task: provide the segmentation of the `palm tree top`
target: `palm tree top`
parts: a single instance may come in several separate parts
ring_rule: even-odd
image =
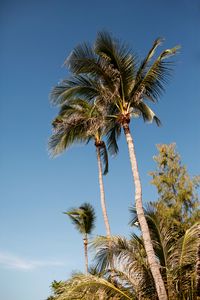
[[[95,146],[100,147],[100,153],[104,167],[104,175],[108,173],[108,156],[105,144],[103,141],[103,136],[105,135],[106,131],[105,108],[97,103],[90,103],[83,99],[75,98],[77,99],[69,100],[67,104],[61,106],[60,111],[57,117],[53,120],[52,124],[53,128],[53,133],[49,141],[49,149],[50,153],[53,157],[58,155],[61,153],[73,144],[82,142],[86,143],[92,140],[95,142]]]
[[[129,123],[130,119],[141,116],[144,121],[150,122],[155,121],[158,126],[162,124],[152,109],[147,104],[148,100],[153,103],[157,102],[165,89],[165,85],[172,71],[173,63],[167,59],[176,53],[179,48],[178,46],[162,51],[155,59],[156,50],[162,44],[163,40],[161,37],[155,40],[151,48],[144,59],[140,63],[135,55],[126,44],[116,39],[109,32],[102,31],[97,34],[96,40],[93,46],[87,43],[79,44],[70,54],[65,63],[72,73],[71,78],[63,80],[60,84],[53,89],[51,95],[51,102],[61,107],[60,115],[56,118],[57,124],[62,122],[58,119],[65,114],[68,118],[67,124],[71,130],[66,131],[66,126],[60,126],[58,131],[52,135],[49,144],[50,152],[54,155],[59,154],[74,142],[84,142],[91,138],[92,134],[107,136],[108,148],[112,154],[116,154],[118,150],[117,142],[116,141],[121,132],[121,126],[125,123]],[[86,121],[84,124],[88,126],[86,131],[81,120],[74,126],[75,123],[66,111],[67,106],[78,108],[79,114],[85,112]],[[95,118],[90,116],[90,112],[98,111],[100,107],[100,112]],[[71,102],[77,103],[71,106]],[[80,106],[85,109],[80,109]]]
[[[127,101],[131,101],[135,93],[140,93],[142,90],[142,96],[149,100],[154,102],[157,101],[164,90],[164,86],[168,77],[169,77],[171,70],[171,62],[166,62],[166,59],[175,54],[180,47],[178,46],[162,51],[158,57],[153,60],[155,54],[157,49],[165,39],[161,38],[157,38],[154,42],[152,47],[144,59],[139,63],[135,53],[124,43],[116,39],[109,33],[105,31],[102,31],[97,34],[97,37],[93,47],[85,43],[79,45],[72,51],[65,64],[70,69],[73,74],[88,74],[93,77],[96,76],[100,77],[102,81],[110,86],[110,81],[115,81],[119,83],[119,96]]]
[[[91,46],[87,43],[80,44],[74,48],[64,64],[69,68],[73,75],[71,81],[65,81],[53,90],[51,99],[55,104],[62,105],[70,100],[73,96],[80,97],[92,103],[97,101],[107,108],[107,117],[110,119],[108,135],[108,146],[112,153],[117,153],[117,148],[116,139],[120,134],[119,126],[125,123],[129,123],[131,118],[141,116],[145,122],[150,122],[155,121],[158,126],[162,124],[154,112],[147,103],[149,102],[154,103],[158,101],[165,90],[165,86],[173,70],[173,62],[168,59],[172,56],[175,55],[180,47],[178,46],[163,51],[156,57],[156,50],[162,44],[164,39],[158,37],[155,41],[144,59],[140,61],[130,48],[124,43],[116,39],[109,33],[103,30],[97,34],[96,42]]]
[[[72,222],[80,233],[83,234],[90,234],[92,231],[95,225],[95,220],[96,218],[94,208],[89,203],[85,203],[80,206],[81,207],[75,208],[73,208],[63,213],[69,216]]]

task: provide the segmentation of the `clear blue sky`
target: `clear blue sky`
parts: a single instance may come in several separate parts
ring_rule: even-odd
[[[162,49],[172,47],[178,44],[182,46],[181,52],[178,56],[175,71],[165,94],[154,109],[162,120],[163,126],[157,129],[155,125],[143,124],[142,120],[135,120],[131,126],[134,137],[143,186],[144,201],[156,199],[156,192],[150,184],[150,177],[146,174],[155,167],[152,157],[156,152],[155,144],[176,142],[179,151],[191,174],[198,174],[200,170],[199,154],[200,150],[199,127],[200,107],[200,41],[199,37],[200,19],[200,2],[193,0],[166,1],[154,0],[119,0],[103,1],[29,0],[2,0],[0,6],[0,34],[1,38],[0,55],[0,126],[1,130],[0,153],[0,197],[1,201],[0,218],[0,288],[2,300],[34,300],[45,299],[49,293],[49,286],[52,280],[65,280],[73,270],[83,270],[82,243],[81,238],[62,212],[73,206],[77,206],[86,201],[94,205],[98,215],[95,234],[105,234],[99,201],[99,194],[96,159],[93,145],[74,147],[58,158],[53,160],[48,157],[47,142],[51,132],[51,121],[58,110],[50,106],[48,98],[51,88],[67,75],[67,71],[61,67],[66,57],[76,44],[83,41],[94,41],[97,31],[107,29],[119,38],[125,41],[142,57],[146,54],[154,39],[161,36],[166,39]],[[121,136],[119,156],[110,160],[110,171],[105,180],[106,197],[112,233],[129,235],[130,231],[128,226],[129,216],[128,208],[134,200],[130,168],[126,144]]]

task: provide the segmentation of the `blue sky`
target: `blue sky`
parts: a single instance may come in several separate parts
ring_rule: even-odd
[[[49,94],[53,86],[69,73],[62,66],[65,58],[77,44],[83,41],[94,41],[97,31],[104,29],[111,31],[115,36],[127,42],[139,56],[143,57],[151,46],[154,39],[161,36],[165,38],[165,42],[161,50],[180,44],[182,48],[176,59],[175,72],[160,102],[153,108],[161,119],[164,126],[158,128],[154,125],[143,124],[142,120],[135,120],[131,126],[136,148],[143,187],[144,201],[156,199],[156,191],[150,184],[150,177],[146,174],[156,167],[152,158],[156,151],[155,144],[175,142],[184,162],[192,175],[198,174],[200,169],[199,155],[200,151],[199,127],[200,105],[200,42],[199,38],[200,18],[200,2],[193,0],[168,1],[152,0],[96,1],[87,0],[83,1],[45,0],[41,1],[17,0],[2,0],[0,6],[0,33],[1,37],[0,58],[0,119],[1,137],[0,160],[1,203],[0,218],[0,287],[2,300],[28,300],[44,299],[48,296],[51,281],[66,279],[73,270],[83,270],[82,243],[81,238],[62,212],[70,207],[79,205],[84,202],[91,202],[95,207],[98,216],[94,234],[105,234],[99,201],[98,177],[94,145],[75,146],[59,157],[53,160],[49,158],[47,151],[47,142],[51,132],[51,121],[58,111],[49,105]],[[131,175],[126,144],[123,135],[120,140],[120,152],[118,156],[110,159],[110,171],[105,180],[106,197],[112,233],[129,235],[130,231],[128,226],[129,216],[128,208],[134,201]]]

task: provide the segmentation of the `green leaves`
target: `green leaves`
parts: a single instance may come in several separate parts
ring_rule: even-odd
[[[200,216],[200,209],[198,197],[197,190],[199,179],[198,177],[190,177],[186,168],[181,161],[180,155],[177,153],[175,144],[164,144],[162,145],[157,145],[158,150],[158,154],[154,158],[157,165],[157,170],[153,172],[150,172],[152,179],[151,183],[156,187],[158,192],[159,198],[156,204],[156,208],[160,211],[160,215],[161,214],[172,222],[171,226],[178,226],[180,231],[184,231],[188,229],[194,222],[199,220]]]
[[[80,233],[83,234],[90,234],[93,229],[95,225],[95,220],[96,218],[94,210],[92,206],[88,203],[84,203],[78,208],[73,208],[63,213],[66,214],[67,214],[70,218],[72,222]]]
[[[136,67],[136,59],[126,44],[120,42],[112,37],[112,35],[105,31],[98,33],[94,48],[96,53],[101,57],[105,59],[114,69],[118,71],[118,75],[121,81],[120,94],[122,98],[126,95],[132,84],[134,78],[134,74]]]
[[[70,54],[65,63],[72,73],[70,78],[64,80],[53,89],[50,96],[52,103],[60,107],[59,117],[64,119],[50,139],[49,146],[56,155],[74,142],[84,142],[93,138],[101,139],[106,134],[108,149],[111,154],[116,154],[118,151],[117,140],[121,133],[121,125],[126,119],[128,123],[131,118],[141,116],[145,122],[155,122],[159,127],[161,123],[159,119],[153,111],[144,101],[149,100],[154,103],[159,99],[164,90],[164,87],[172,71],[172,64],[167,59],[177,53],[178,47],[171,48],[164,51],[153,61],[156,50],[163,40],[160,38],[156,39],[152,47],[143,61],[138,66],[135,54],[131,52],[127,45],[116,39],[109,32],[103,31],[98,33],[93,47],[86,43],[79,44]],[[107,152],[102,147],[101,151],[104,162],[107,169]],[[92,105],[87,108],[87,103]],[[96,117],[92,112],[97,112]],[[69,106],[71,106],[71,113]]]
[[[108,172],[108,155],[105,143],[103,142],[102,141],[102,146],[100,148],[100,153],[101,161],[102,161],[104,166],[104,170],[103,175],[106,175]]]
[[[106,280],[97,276],[91,275],[85,275],[78,273],[73,275],[71,279],[66,282],[62,290],[62,294],[56,300],[63,300],[67,299],[71,300],[78,299],[89,300],[108,299],[112,299],[112,297],[116,297],[116,299],[123,300],[135,300],[129,294],[129,292],[122,288],[118,288],[117,286]]]
[[[55,105],[61,106],[67,104],[70,100],[78,98],[81,98],[90,101],[101,94],[101,86],[97,81],[82,75],[76,75],[78,76],[74,76],[70,79],[63,80],[60,84],[53,89],[50,96],[51,102]]]

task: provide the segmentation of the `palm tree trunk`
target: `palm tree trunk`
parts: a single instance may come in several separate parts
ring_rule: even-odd
[[[108,219],[107,211],[106,207],[105,198],[104,188],[102,172],[102,167],[100,153],[100,146],[96,146],[97,159],[98,165],[99,181],[100,191],[100,195],[102,211],[105,225],[106,229],[106,233],[108,238],[112,237],[111,236],[110,227]]]
[[[133,140],[130,131],[129,124],[124,122],[123,127],[128,147],[131,165],[132,171],[135,187],[135,200],[136,210],[142,234],[143,239],[148,261],[152,275],[154,279],[155,285],[159,300],[167,300],[167,295],[165,287],[160,271],[158,263],[156,259],[151,239],[149,230],[145,216],[143,207],[142,202],[142,190],[141,183],[139,175],[137,163],[134,146]]]
[[[88,241],[87,234],[86,234],[83,239],[84,247],[85,262],[85,271],[87,275],[88,273]]]

